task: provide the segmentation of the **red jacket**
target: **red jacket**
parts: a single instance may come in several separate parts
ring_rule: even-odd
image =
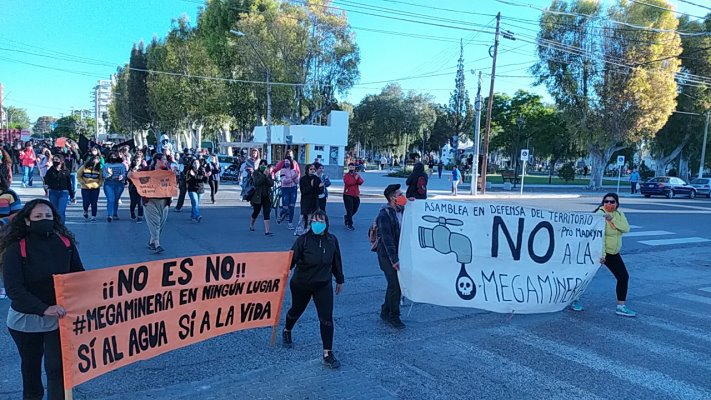
[[[28,148],[20,152],[20,158],[22,167],[23,166],[33,167],[35,166],[36,156],[32,148]]]
[[[363,178],[357,173],[352,174],[350,173],[346,173],[343,178],[344,184],[344,189],[343,194],[354,197],[359,197],[360,195],[359,190],[359,186],[363,184],[364,182]]]

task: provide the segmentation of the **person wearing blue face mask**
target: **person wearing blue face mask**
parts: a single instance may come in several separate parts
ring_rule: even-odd
[[[309,231],[298,238],[292,247],[293,257],[291,267],[294,271],[290,284],[292,298],[291,307],[287,313],[285,327],[282,334],[283,347],[289,348],[293,347],[292,330],[296,323],[307,307],[312,297],[318,314],[320,325],[320,330],[323,346],[323,356],[322,361],[325,366],[334,369],[340,367],[340,363],[335,357],[333,350],[333,342],[334,330],[333,321],[334,289],[332,283],[334,277],[336,281],[335,294],[341,294],[343,287],[344,279],[341,254],[337,238],[328,232],[328,217],[323,211],[319,210],[311,214]]]

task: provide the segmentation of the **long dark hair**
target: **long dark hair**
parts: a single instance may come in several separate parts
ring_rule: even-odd
[[[89,153],[89,157],[87,160],[84,164],[84,168],[89,168],[93,170],[93,171],[100,170],[101,168],[101,154],[94,156],[90,154]],[[93,162],[94,158],[98,158],[99,162],[95,164]]]
[[[613,197],[616,203],[616,210],[619,209],[620,203],[618,194],[613,192],[611,192],[606,194],[602,197],[600,205],[596,208],[594,212],[598,211],[604,207],[604,199],[608,197]]]
[[[329,232],[329,229],[330,225],[328,215],[324,211],[319,209],[319,210],[314,211],[309,217],[309,224],[317,218],[322,219],[326,222],[326,228],[324,232],[324,236],[328,236]],[[311,232],[310,229],[309,232]]]
[[[56,158],[60,160],[60,167],[58,168],[55,167],[56,170],[58,171],[62,170],[66,170],[65,157],[61,154],[54,154],[56,155],[52,155],[52,165],[54,168],[54,160]]]
[[[52,210],[54,225],[54,232],[69,239],[72,244],[76,246],[76,240],[74,234],[67,229],[65,225],[61,222],[60,217],[55,207],[47,200],[41,198],[32,200],[24,205],[24,207],[15,215],[10,223],[3,228],[0,237],[0,270],[4,256],[8,247],[18,242],[22,239],[27,237],[29,231],[26,223],[35,207],[39,205],[46,205]]]

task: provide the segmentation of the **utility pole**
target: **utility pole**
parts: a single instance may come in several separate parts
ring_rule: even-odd
[[[268,163],[272,163],[271,156],[271,133],[272,117],[271,82],[271,72],[269,67],[262,61],[266,69],[267,93],[267,111],[266,134],[266,144],[265,157]],[[253,47],[256,53],[256,48]]]
[[[704,163],[705,161],[707,141],[709,124],[710,111],[708,109],[706,115],[703,144],[702,145],[702,149],[700,163],[698,175],[698,178],[702,178],[703,176]]]
[[[501,14],[499,11],[496,18],[497,22],[496,27],[493,58],[490,88],[489,95],[487,112],[484,145],[484,156],[482,162],[482,180],[483,184],[482,189],[482,193],[486,193],[486,182],[489,147],[491,124],[491,119],[493,102],[495,78],[496,64],[498,52],[500,29]]]
[[[475,142],[474,144],[475,148],[473,164],[473,170],[471,188],[471,194],[476,196],[478,193],[478,180],[479,174],[478,170],[479,166],[480,142],[480,131],[481,113],[483,104],[483,100],[481,95],[482,79],[482,72],[479,70],[478,77],[478,84],[477,93],[475,101],[475,110],[476,114],[475,119]],[[485,190],[485,184],[483,184],[482,191]]]

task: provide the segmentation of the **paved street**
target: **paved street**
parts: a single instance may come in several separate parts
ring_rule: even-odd
[[[637,319],[625,319],[614,314],[614,277],[603,267],[583,297],[586,311],[535,315],[505,315],[473,310],[416,304],[404,308],[403,320],[409,327],[397,332],[382,324],[377,315],[386,284],[367,240],[366,231],[382,202],[379,198],[366,198],[356,218],[356,232],[346,232],[342,225],[343,206],[335,195],[327,210],[342,247],[347,285],[335,303],[336,353],[344,366],[338,371],[325,370],[320,364],[320,343],[316,313],[311,305],[294,330],[295,349],[270,348],[270,329],[236,332],[131,365],[88,382],[75,389],[76,399],[323,399],[504,399],[508,398],[585,399],[711,399],[711,233],[707,228],[711,219],[711,200],[622,198],[622,207],[634,229],[624,240],[623,254],[631,274],[629,306],[640,313]],[[276,237],[264,238],[259,227],[255,233],[247,231],[249,208],[237,200],[236,186],[227,184],[218,196],[218,205],[204,204],[202,224],[189,222],[189,202],[182,213],[171,213],[163,245],[168,250],[160,258],[221,252],[289,250],[294,238],[284,225],[275,226]],[[157,258],[146,250],[147,227],[129,222],[126,197],[119,222],[107,224],[101,209],[98,224],[83,223],[79,206],[71,206],[68,212],[69,227],[77,234],[81,256],[87,268],[99,268]],[[19,358],[5,328],[0,334],[0,399],[20,398]],[[573,198],[560,197],[501,200],[563,210],[593,210],[602,195],[597,193]],[[367,189],[377,194],[379,184],[390,180],[380,177],[371,179]],[[0,319],[4,321],[9,301],[0,301]],[[19,190],[25,200],[41,189]]]

